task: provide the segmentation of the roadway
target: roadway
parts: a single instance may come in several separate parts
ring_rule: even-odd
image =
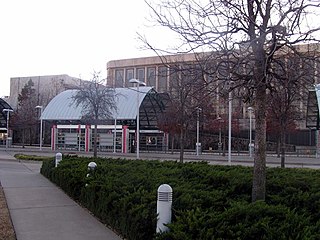
[[[70,150],[53,151],[49,148],[42,148],[42,152],[38,147],[27,147],[23,148],[19,147],[12,147],[7,149],[5,148],[0,148],[0,151],[6,151],[12,156],[17,153],[21,153],[33,155],[46,156],[54,156],[58,152],[65,154],[75,154],[81,156],[93,156],[92,152],[88,153]],[[285,163],[285,167],[312,168],[316,169],[320,168],[320,158],[317,158],[313,155],[298,156],[290,154],[286,156]],[[205,161],[210,164],[223,165],[229,165],[227,154],[226,156],[220,155],[216,153],[203,153],[198,156],[193,152],[186,152],[184,155],[184,162],[196,161]],[[140,151],[140,159],[157,160],[166,160],[179,161],[179,157],[180,157],[178,152],[171,153],[157,152],[148,152]],[[253,166],[254,158],[250,158],[248,154],[239,154],[233,153],[231,157],[231,165]],[[127,153],[127,154],[107,152],[98,152],[98,157],[124,158],[131,159],[136,159],[136,153]],[[268,154],[266,159],[267,167],[280,167],[280,159],[274,154]]]

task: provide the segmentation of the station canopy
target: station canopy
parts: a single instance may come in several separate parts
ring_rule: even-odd
[[[139,104],[139,116],[141,126],[150,127],[157,126],[157,120],[160,114],[164,112],[166,103],[167,103],[168,99],[167,95],[157,93],[152,87],[139,87],[139,92],[137,92],[137,88],[115,88],[116,102],[117,110],[112,112],[112,116],[110,120],[125,121],[130,125],[136,120],[137,114],[137,104]],[[81,105],[77,106],[72,98],[78,90],[67,90],[60,93],[51,100],[44,110],[41,116],[42,120],[51,121],[67,124],[73,122],[81,122],[83,114],[83,109]],[[139,103],[137,101],[137,94],[139,94]]]
[[[0,112],[1,110],[0,119],[0,130],[5,128],[6,130],[6,126],[7,112],[2,110],[7,109],[13,110],[12,109],[12,107],[4,100],[0,98]]]
[[[320,84],[317,84],[314,90],[310,90],[308,96],[307,108],[306,121],[306,127],[312,129],[319,129],[320,127],[319,109],[320,99]]]

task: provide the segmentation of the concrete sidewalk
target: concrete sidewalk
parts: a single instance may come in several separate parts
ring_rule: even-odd
[[[15,231],[18,240],[49,240],[53,239],[66,240],[89,240],[100,239],[114,240],[122,239],[95,218],[86,210],[81,207],[57,187],[39,173],[41,164],[36,162],[20,162],[4,150],[0,150],[0,181],[4,190]]]

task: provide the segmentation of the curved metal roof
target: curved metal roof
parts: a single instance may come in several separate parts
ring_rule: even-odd
[[[72,96],[79,90],[67,90],[62,92],[53,98],[46,107],[43,112],[41,116],[42,120],[80,120],[82,117],[82,109],[81,105],[77,106],[73,101]],[[113,112],[112,117],[118,119],[126,120],[127,119],[135,119],[137,115],[137,88],[116,88],[115,91],[116,95],[116,99],[117,111]],[[152,90],[152,87],[139,87],[139,107],[145,98],[148,92]]]
[[[4,129],[5,128],[6,130],[7,126],[6,128],[7,120],[7,115],[8,113],[3,111],[3,109],[8,109],[12,110],[12,108],[4,99],[0,98],[0,130]]]

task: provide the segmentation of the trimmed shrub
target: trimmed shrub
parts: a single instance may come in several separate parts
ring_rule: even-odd
[[[45,156],[29,155],[23,154],[17,153],[19,154],[15,154],[14,157],[20,160],[25,160],[40,161],[52,160],[54,158],[52,157]]]
[[[320,223],[319,219],[320,201],[320,172],[316,170],[298,169],[281,169],[273,168],[267,170],[267,187],[266,202],[251,203],[252,168],[237,166],[214,166],[203,163],[186,163],[133,160],[99,158],[95,159],[64,156],[58,167],[54,169],[54,161],[44,161],[41,172],[89,210],[103,222],[113,228],[127,239],[320,239]],[[157,188],[164,183],[170,184],[173,189],[173,216],[172,223],[168,225],[170,232],[159,234],[155,233],[157,217],[156,212]],[[87,166],[90,161],[95,161],[99,167],[87,178]]]

